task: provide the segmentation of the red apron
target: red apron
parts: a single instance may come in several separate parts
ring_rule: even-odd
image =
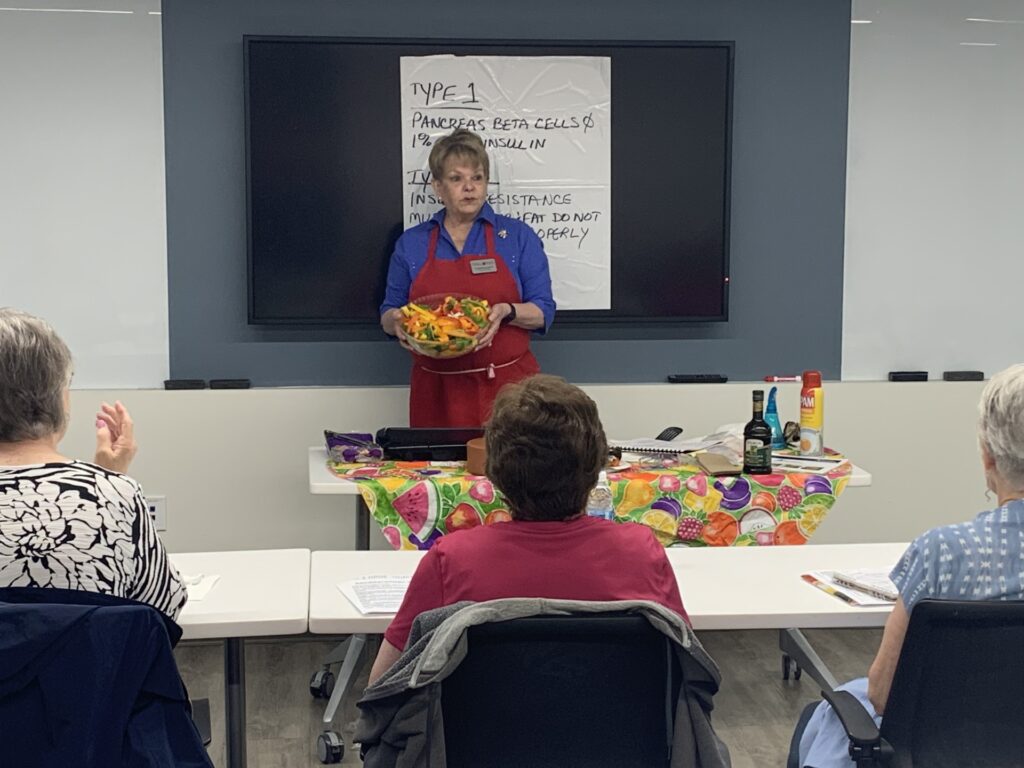
[[[410,425],[414,427],[477,427],[486,424],[496,394],[503,384],[519,381],[538,372],[540,367],[529,348],[529,330],[505,324],[500,328],[489,347],[454,359],[436,359],[413,354],[410,399]],[[522,303],[522,297],[512,273],[495,248],[493,226],[484,220],[487,254],[465,254],[454,260],[435,258],[441,223],[432,230],[428,245],[427,260],[410,287],[410,300],[432,294],[460,293],[486,299],[493,306],[499,303]],[[497,269],[492,272],[473,274],[470,263],[482,258],[493,259]]]

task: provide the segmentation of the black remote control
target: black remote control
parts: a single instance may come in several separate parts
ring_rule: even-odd
[[[249,379],[211,379],[209,383],[211,389],[247,389],[251,387],[251,383]]]
[[[967,370],[963,371],[945,371],[942,378],[946,381],[984,381],[984,375],[982,371],[972,371]]]
[[[696,383],[700,384],[717,383],[726,383],[729,377],[718,374],[672,374],[667,377],[668,382],[673,383]]]
[[[185,390],[206,389],[206,381],[202,379],[170,379],[164,381],[164,386],[165,390]]]

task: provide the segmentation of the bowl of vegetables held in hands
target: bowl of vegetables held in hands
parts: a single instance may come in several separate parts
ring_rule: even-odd
[[[469,353],[476,349],[479,339],[489,327],[490,306],[487,300],[460,294],[433,294],[415,299],[400,309],[401,316],[397,332],[414,352],[432,358],[455,358]]]

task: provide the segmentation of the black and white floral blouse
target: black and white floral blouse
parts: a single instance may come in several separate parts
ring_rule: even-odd
[[[149,603],[166,615],[176,619],[187,599],[187,592],[152,524],[139,483],[128,477],[83,461],[0,468],[0,587],[25,586],[65,588],[109,594]]]

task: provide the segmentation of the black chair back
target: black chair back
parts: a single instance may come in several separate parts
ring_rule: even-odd
[[[967,768],[1024,765],[1024,709],[1021,704],[1024,693],[1024,602],[964,602],[923,599],[913,610],[880,731],[895,753],[889,765],[904,768],[914,766]]]
[[[590,768],[654,768],[669,764],[676,701],[680,683],[678,660],[672,643],[641,616],[624,614],[588,615],[526,618],[471,627],[467,634],[468,654],[457,670],[440,685],[448,768],[533,768],[584,765]]]
[[[79,590],[31,587],[2,587],[0,591],[0,635],[15,628],[7,627],[3,609],[7,605],[30,605],[39,608],[39,615],[44,618],[49,608],[76,605],[94,606],[101,609],[123,609],[143,612],[151,619],[154,626],[162,625],[166,631],[167,653],[174,668],[174,678],[184,697],[182,714],[172,700],[168,703],[157,696],[140,695],[133,705],[140,708],[148,701],[151,711],[138,716],[151,724],[150,730],[163,737],[154,747],[153,765],[158,764],[161,751],[172,742],[181,766],[212,766],[205,752],[190,750],[197,732],[204,747],[211,742],[210,703],[206,698],[190,701],[173,659],[172,649],[181,637],[181,629],[178,624],[149,604],[126,598]],[[110,685],[121,663],[99,664],[80,675],[67,677],[68,689],[59,693],[60,697],[74,699],[77,688]],[[25,717],[27,712],[16,703],[12,706],[4,697],[8,692],[0,682],[0,735],[7,728],[17,728],[12,716]],[[152,645],[138,648],[137,655],[143,658],[162,650],[157,648],[166,639],[163,632],[155,632],[148,640]],[[22,762],[22,765],[50,765],[49,752],[37,744],[32,758],[39,763]],[[21,625],[8,638],[13,646],[15,637],[31,642],[31,634]],[[79,765],[90,766],[95,763],[84,759]],[[76,748],[88,751],[85,744],[75,744]],[[98,621],[107,623],[110,619],[104,615]],[[4,753],[5,743],[0,745],[0,756]]]
[[[19,604],[45,604],[88,605],[118,607],[140,606],[153,608],[148,604],[127,598],[83,590],[49,587],[45,588],[33,587],[1,587],[0,592],[0,602]],[[171,647],[175,648],[182,635],[182,629],[175,621],[154,609],[155,613],[160,617],[167,631]]]

